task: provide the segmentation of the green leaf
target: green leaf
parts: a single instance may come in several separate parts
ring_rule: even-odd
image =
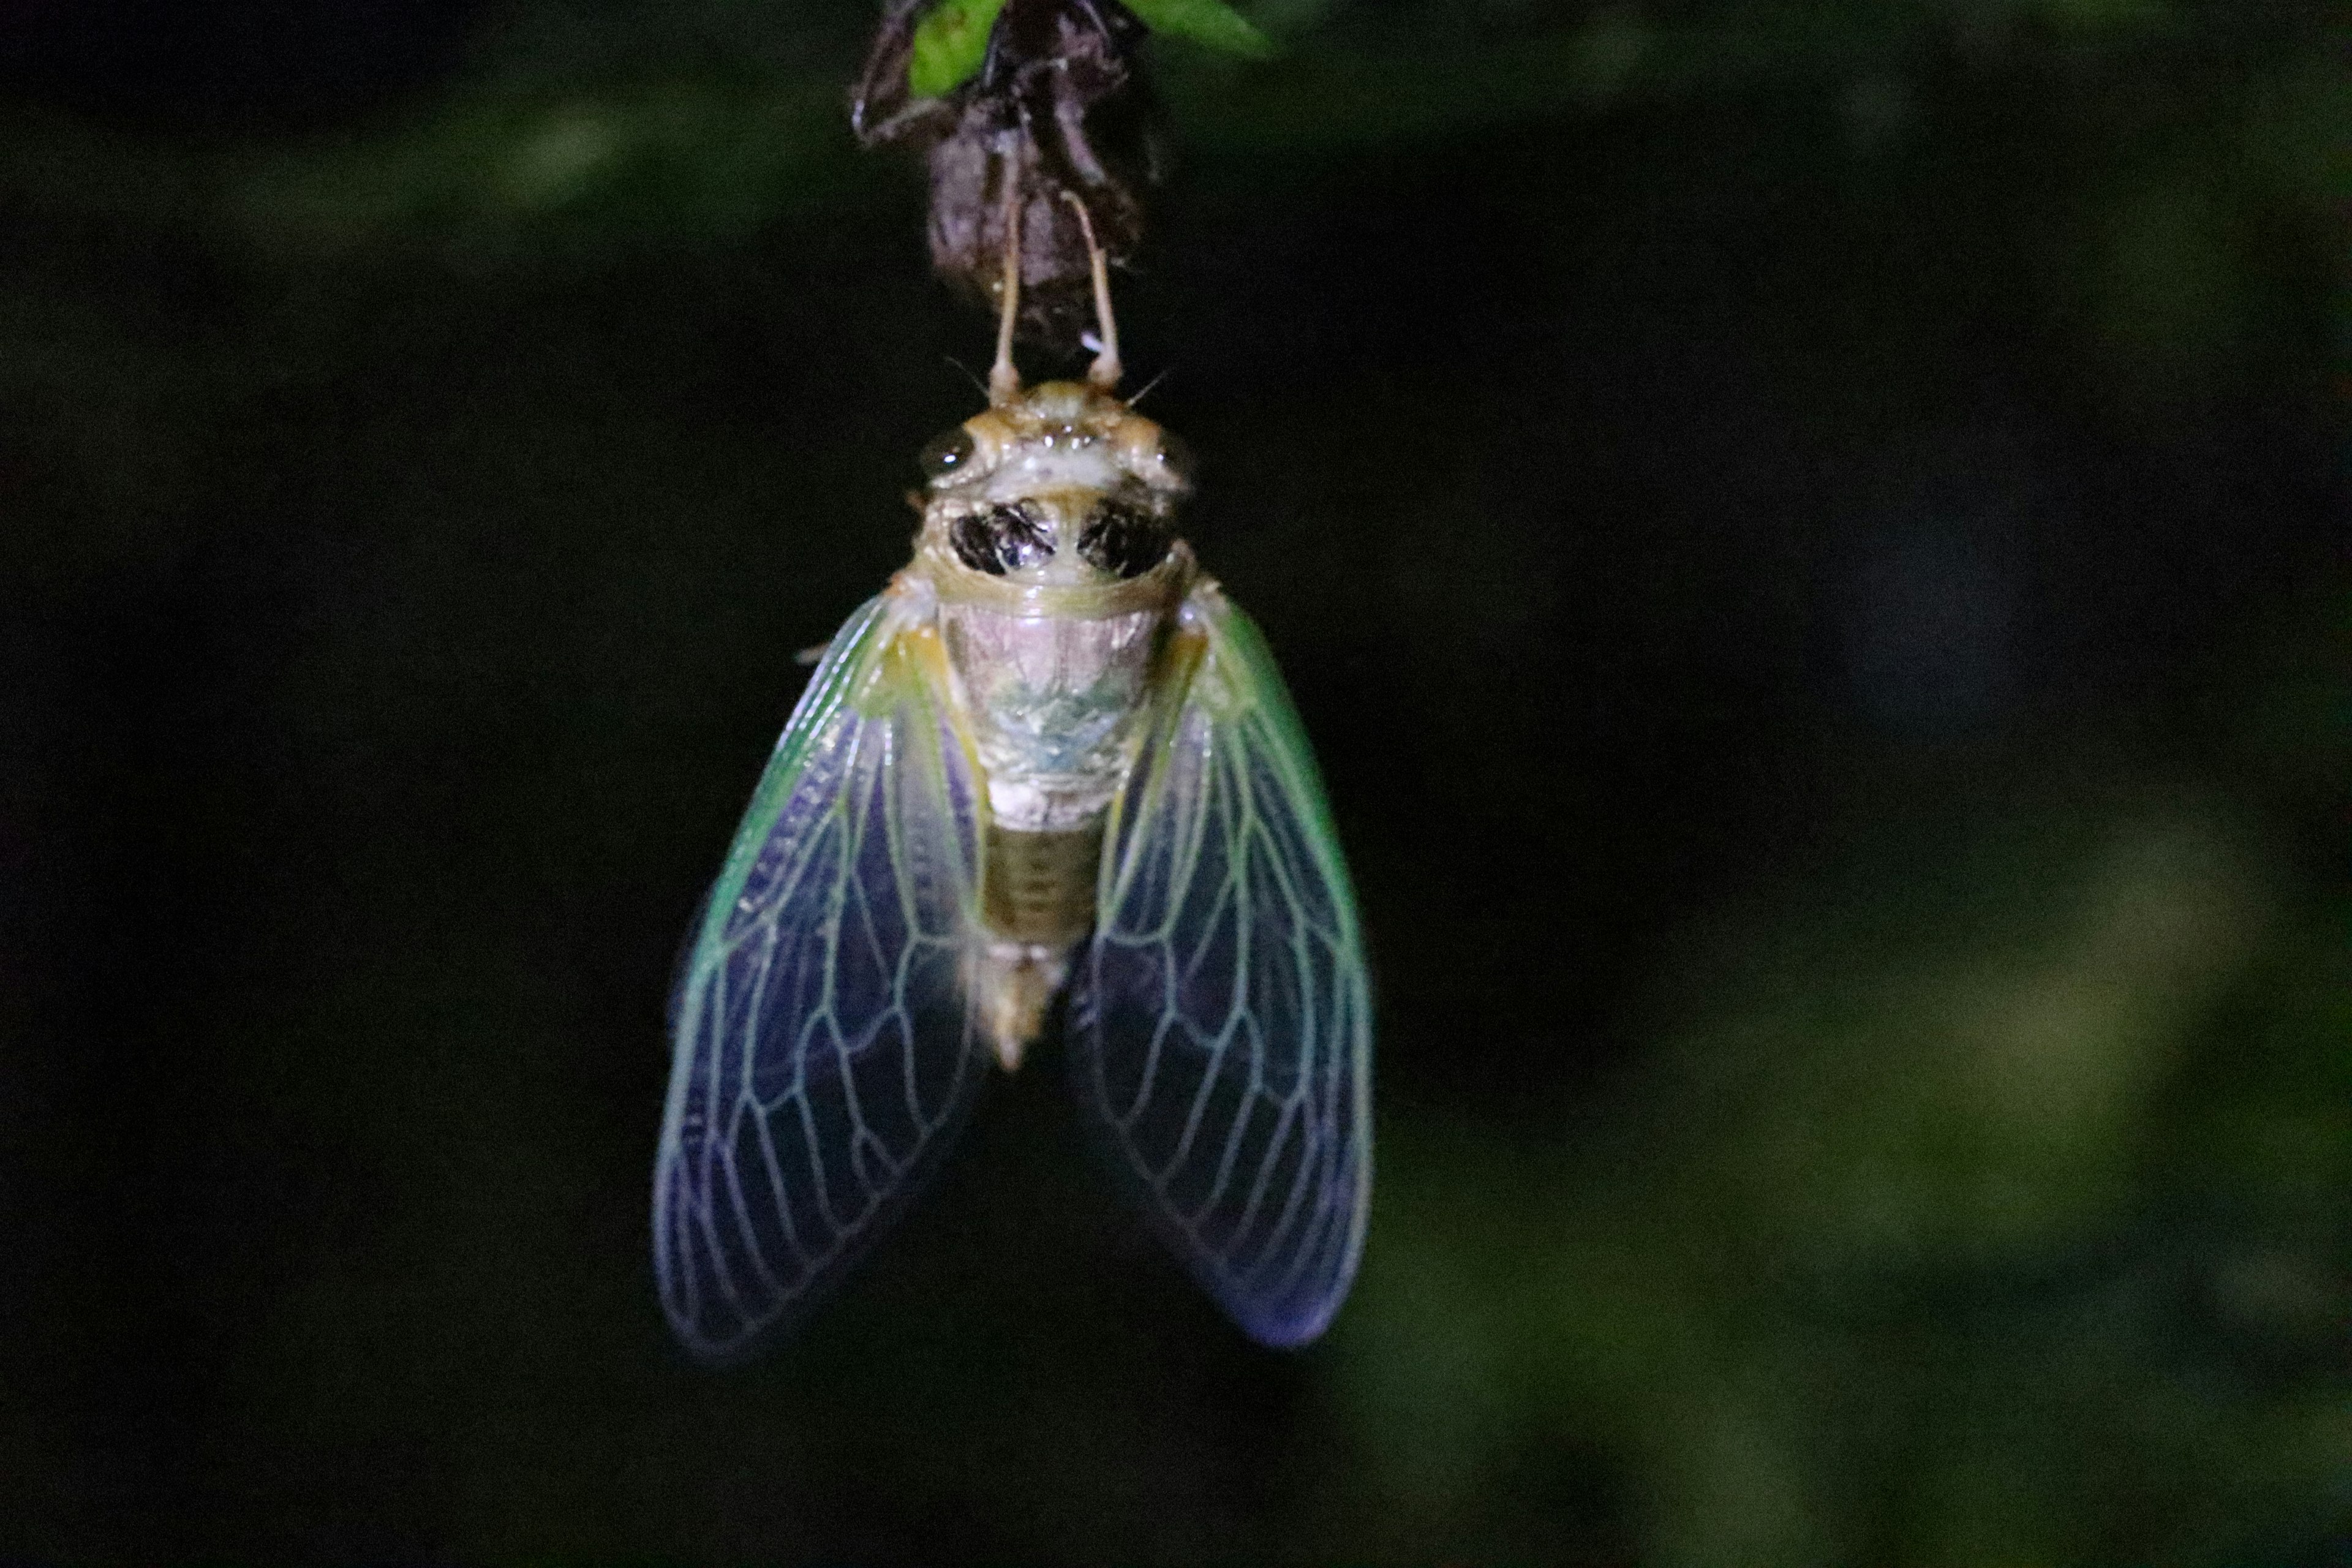
[[[1126,0],[1129,8],[1155,32],[1183,37],[1203,46],[1255,59],[1270,58],[1276,50],[1266,36],[1223,0]]]
[[[916,27],[911,41],[908,83],[910,92],[918,98],[943,96],[978,71],[985,53],[989,37],[1004,0],[942,0]]]
[[[917,26],[911,40],[908,86],[915,97],[939,97],[952,90],[977,72],[984,57],[990,34],[1005,0],[942,0]],[[1252,58],[1268,58],[1276,52],[1274,44],[1260,30],[1223,0],[1127,0],[1129,6],[1152,31],[1182,37],[1210,47]]]

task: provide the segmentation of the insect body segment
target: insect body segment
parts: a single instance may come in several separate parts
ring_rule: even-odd
[[[969,973],[991,1043],[1005,1067],[1017,1065],[1066,977],[1068,953],[1092,925],[1102,819],[1133,764],[1150,703],[1150,674],[1165,628],[1197,574],[1174,542],[1172,509],[1190,483],[1165,461],[1157,426],[1104,392],[1070,384],[1048,384],[965,423],[969,451],[933,480],[914,567],[934,595],[961,711],[975,741],[988,805],[980,942]],[[1158,551],[1104,553],[1105,519],[1115,515],[1157,531]]]
[[[924,451],[929,484],[913,561],[833,639],[761,783],[696,935],[673,1007],[676,1058],[655,1183],[655,1259],[672,1326],[698,1353],[729,1357],[788,1326],[852,1264],[937,1165],[992,1058],[1017,1068],[1066,990],[1073,1083],[1111,1166],[1194,1278],[1256,1339],[1293,1345],[1319,1334],[1346,1292],[1361,1247],[1370,1180],[1370,997],[1354,903],[1310,753],[1263,642],[1175,535],[1190,467],[1172,439],[1100,385],[1051,383],[1006,396]]]

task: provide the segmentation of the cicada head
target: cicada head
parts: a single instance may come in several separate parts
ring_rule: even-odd
[[[1192,489],[1191,460],[1181,440],[1110,394],[1078,383],[1052,382],[1031,388],[945,432],[924,449],[921,460],[929,480],[919,551],[945,590],[980,588],[981,579],[1001,580],[1006,587],[1086,590],[1132,583],[1167,589],[1190,572],[1190,557],[1178,538],[1176,510]]]

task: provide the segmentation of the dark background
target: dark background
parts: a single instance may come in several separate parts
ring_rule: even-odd
[[[1150,409],[1203,455],[1192,537],[1278,651],[1321,755],[1362,898],[1381,986],[1379,1188],[1362,1279],[1328,1340],[1296,1356],[1254,1350],[1159,1255],[1090,1163],[1052,1061],[996,1085],[937,1191],[804,1335],[747,1370],[705,1373],[671,1348],[650,1286],[646,1214],[674,948],[804,673],[793,663],[905,558],[912,452],[973,408],[989,333],[925,279],[912,169],[851,151],[841,100],[872,17],[862,3],[11,4],[0,15],[0,1557],[37,1561],[461,1562],[530,1555],[675,1561],[2343,1564],[2352,1510],[2352,984],[2347,984],[2345,313],[2352,99],[2339,8],[2162,0],[1711,0],[1611,6],[1268,0],[1285,58],[1259,67],[1160,49],[1181,160],[1121,322]]]

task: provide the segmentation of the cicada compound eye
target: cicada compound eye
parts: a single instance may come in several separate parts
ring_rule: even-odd
[[[926,477],[934,480],[946,479],[968,469],[976,451],[976,442],[969,430],[960,426],[940,433],[925,445],[919,456],[919,463]]]
[[[1160,432],[1160,458],[1165,470],[1177,480],[1181,489],[1189,492],[1196,482],[1196,461],[1190,445],[1174,433],[1164,429]]]
[[[1130,413],[1118,422],[1113,436],[1122,467],[1150,489],[1161,494],[1181,496],[1192,492],[1195,476],[1192,454],[1188,445],[1178,436],[1151,420]]]

